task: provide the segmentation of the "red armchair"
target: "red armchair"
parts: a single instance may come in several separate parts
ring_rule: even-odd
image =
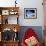
[[[25,32],[24,37],[22,38],[21,46],[41,46],[41,44],[39,43],[39,41],[37,40],[37,36],[36,34],[32,28],[27,29],[27,31]],[[29,41],[36,38],[36,40],[34,40],[36,44],[33,45],[27,45],[28,43],[31,44],[31,42],[28,42]],[[29,39],[31,39],[29,40]],[[28,40],[27,39],[28,39]],[[33,41],[32,41],[33,42]]]

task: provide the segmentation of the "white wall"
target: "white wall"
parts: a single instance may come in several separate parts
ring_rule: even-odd
[[[19,15],[20,15],[19,18],[19,24],[22,26],[43,26],[43,17],[44,19],[43,13],[43,9],[42,2],[44,1],[40,0],[17,0],[18,4],[19,8],[20,6]],[[37,8],[37,19],[24,19],[24,8]],[[0,0],[0,6],[4,7],[5,5],[5,7],[10,6],[14,6],[15,5],[14,1],[16,0]]]
[[[19,2],[20,8],[20,18],[19,19],[21,24],[19,25],[26,26],[43,26],[43,16],[44,18],[43,13],[43,9],[42,2],[44,1],[40,0],[26,0],[22,1],[24,0],[19,0],[20,4]],[[37,19],[24,19],[24,8],[37,8]]]

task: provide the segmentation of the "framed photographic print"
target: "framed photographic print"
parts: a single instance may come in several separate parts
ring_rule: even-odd
[[[8,19],[8,24],[17,24],[18,23],[17,20],[17,16],[10,16]],[[14,22],[14,20],[15,20],[15,21]]]
[[[9,28],[4,28],[2,32],[2,40],[5,41],[12,40],[12,34],[13,34],[11,29]]]
[[[17,13],[17,11],[13,9],[14,10],[10,10],[9,13],[11,15],[16,15]]]
[[[9,10],[2,10],[2,15],[9,15]]]
[[[36,19],[37,17],[37,8],[24,8],[24,18],[27,19]]]

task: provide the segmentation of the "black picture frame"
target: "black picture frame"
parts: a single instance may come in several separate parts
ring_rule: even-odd
[[[24,19],[37,19],[37,8],[24,8]]]

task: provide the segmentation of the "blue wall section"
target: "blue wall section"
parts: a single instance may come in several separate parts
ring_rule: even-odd
[[[43,42],[43,31],[41,26],[21,26],[20,29],[19,33],[19,37],[20,41],[21,41],[25,32],[28,28],[32,28],[37,34],[38,38],[41,43]]]

